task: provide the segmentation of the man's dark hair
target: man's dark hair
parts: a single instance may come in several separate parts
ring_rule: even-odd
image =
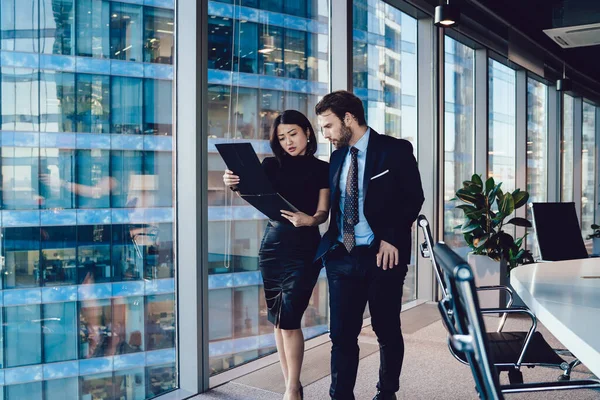
[[[283,159],[287,154],[280,144],[277,131],[280,124],[290,124],[297,125],[302,129],[302,133],[306,134],[307,130],[308,132],[307,138],[309,139],[307,146],[305,155],[310,156],[315,154],[317,150],[317,140],[312,125],[306,116],[300,112],[295,110],[285,110],[283,113],[276,117],[272,126],[270,137],[270,145],[273,152],[278,161],[281,163]]]
[[[320,115],[329,110],[330,110],[342,121],[344,121],[345,114],[348,113],[352,114],[357,120],[358,124],[361,126],[365,126],[366,122],[363,104],[361,100],[351,92],[340,90],[328,94],[320,101],[319,101],[315,107],[315,114]]]

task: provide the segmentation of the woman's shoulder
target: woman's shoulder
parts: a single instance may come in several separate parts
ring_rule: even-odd
[[[329,167],[329,163],[316,157],[313,157],[314,161],[313,162],[316,167],[320,169],[328,169]]]

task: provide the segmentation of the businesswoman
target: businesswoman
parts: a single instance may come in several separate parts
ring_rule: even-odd
[[[263,237],[259,255],[259,265],[263,278],[269,321],[274,324],[276,343],[286,384],[285,400],[296,400],[303,398],[303,391],[299,380],[304,351],[304,339],[301,327],[302,315],[306,309],[320,270],[313,262],[320,239],[318,226],[327,220],[329,209],[328,163],[314,157],[317,147],[316,137],[310,122],[302,113],[294,110],[286,110],[275,119],[270,136],[270,145],[275,157],[266,157],[262,164],[265,172],[277,192],[297,208],[299,212],[281,211],[282,222],[269,220]],[[235,190],[241,179],[231,171],[226,170],[223,179],[225,184]]]

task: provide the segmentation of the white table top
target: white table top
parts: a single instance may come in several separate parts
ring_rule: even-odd
[[[513,288],[523,301],[536,315],[538,319],[558,340],[587,366],[596,376],[600,376],[600,258],[532,264],[521,266],[512,270],[510,281]]]

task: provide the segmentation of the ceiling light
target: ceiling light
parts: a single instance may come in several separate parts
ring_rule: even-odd
[[[435,8],[434,24],[439,27],[447,28],[456,26],[460,19],[460,12],[457,6],[449,4],[450,0],[446,0],[446,3],[440,5]]]

